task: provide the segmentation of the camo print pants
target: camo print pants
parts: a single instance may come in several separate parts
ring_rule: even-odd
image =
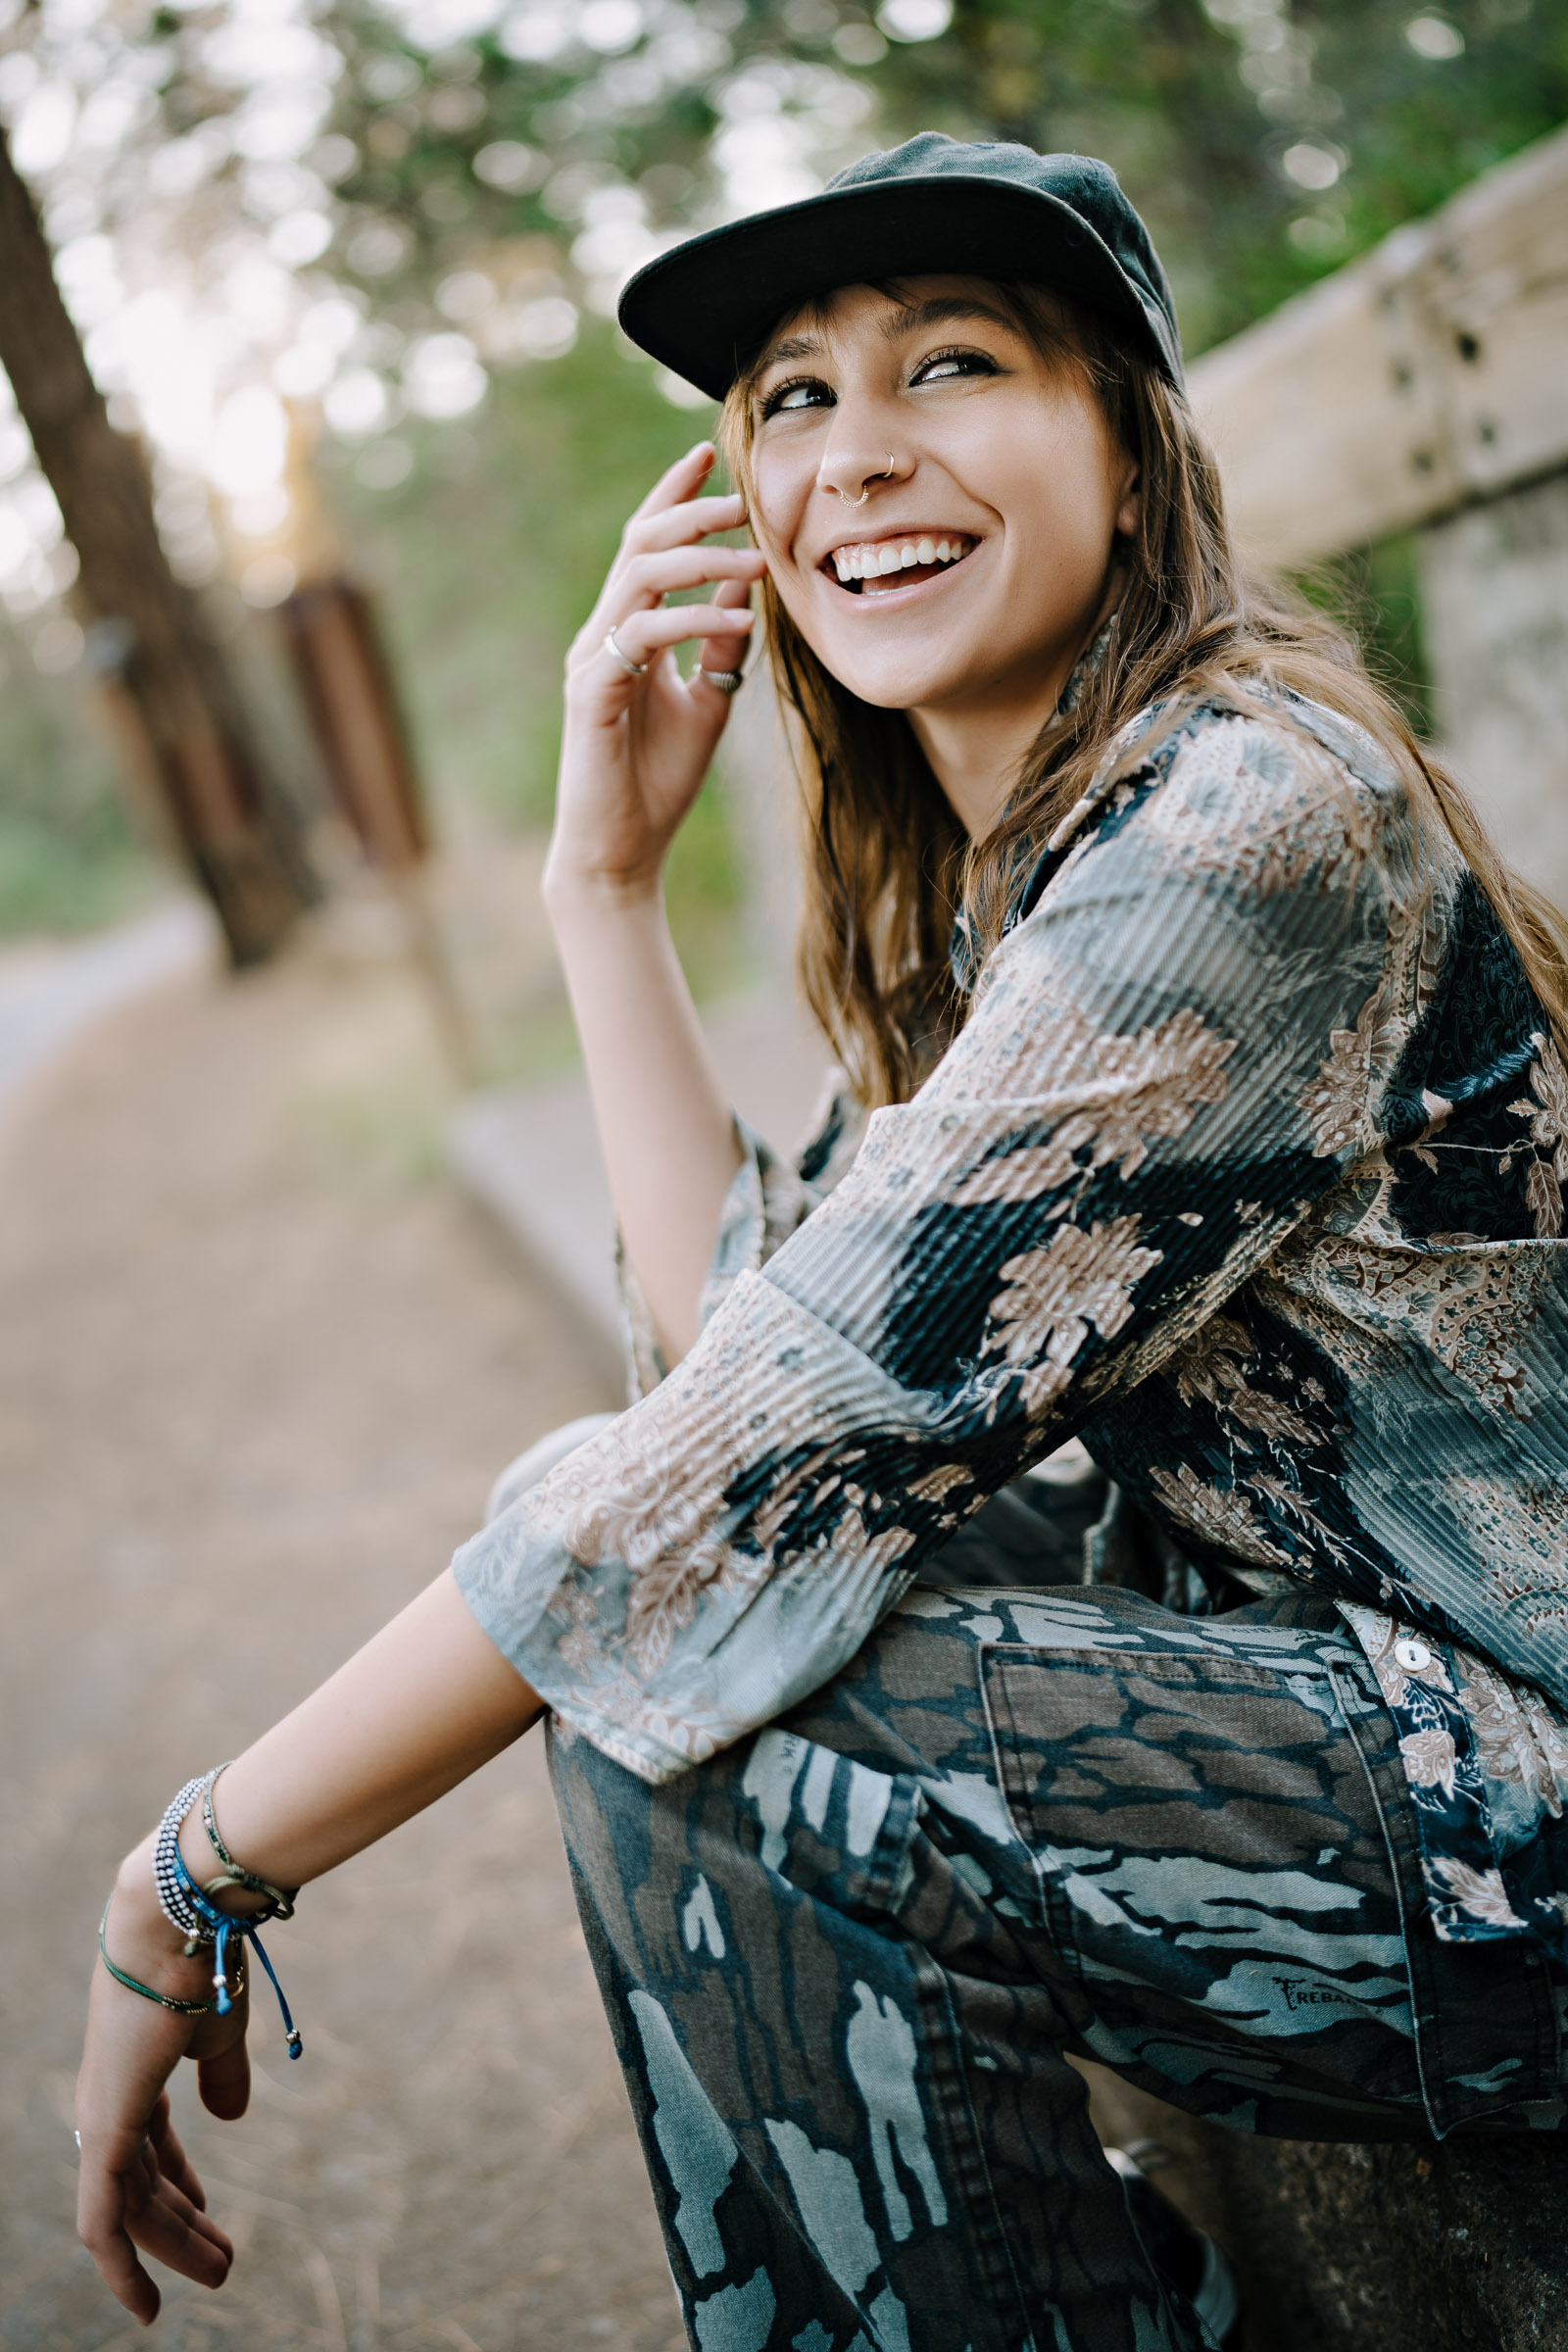
[[[1360,1653],[1326,1603],[1302,1593],[1195,1619],[1130,1592],[1017,1583],[1018,1544],[987,1557],[978,1521],[959,1585],[916,1587],[835,1682],[750,1742],[655,1790],[558,1725],[551,1762],[584,1926],[622,2063],[692,2345],[700,2352],[1181,2352],[1209,2341],[1191,2308],[1152,2267],[1095,2134],[1069,2052],[1102,2061],[1141,2087],[1231,2128],[1322,2140],[1400,2139],[1465,2129],[1563,2129],[1562,1983],[1525,1946],[1440,1946],[1423,1923],[1413,1822],[1390,1724]]]

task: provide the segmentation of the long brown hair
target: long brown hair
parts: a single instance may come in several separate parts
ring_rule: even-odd
[[[1126,575],[1110,648],[1068,711],[1049,723],[1025,760],[1000,824],[982,841],[969,843],[903,713],[865,704],[829,673],[791,620],[767,577],[761,593],[771,662],[794,739],[805,806],[808,874],[798,957],[805,994],[861,1100],[870,1104],[907,1099],[963,1016],[948,963],[952,923],[960,904],[981,956],[1000,938],[1020,858],[1080,798],[1119,727],[1155,700],[1175,710],[1214,697],[1245,708],[1287,687],[1356,721],[1379,745],[1407,786],[1415,811],[1446,826],[1515,947],[1559,1038],[1568,1040],[1568,927],[1554,907],[1505,866],[1461,786],[1418,741],[1391,697],[1367,673],[1351,636],[1284,584],[1243,570],[1229,537],[1216,464],[1181,393],[1097,318],[1035,286],[998,287],[1023,330],[1053,365],[1075,370],[1097,400],[1116,442],[1140,465],[1141,514],[1137,535],[1119,549]],[[730,391],[719,436],[733,477],[750,501],[755,368]]]

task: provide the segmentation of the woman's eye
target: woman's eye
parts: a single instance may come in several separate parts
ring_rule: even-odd
[[[986,354],[973,351],[956,351],[933,355],[918,366],[910,379],[915,384],[951,380],[975,375],[989,375],[998,372],[996,365]]]
[[[762,415],[764,419],[779,414],[831,405],[833,397],[828,387],[818,379],[796,379],[775,388],[764,400]]]

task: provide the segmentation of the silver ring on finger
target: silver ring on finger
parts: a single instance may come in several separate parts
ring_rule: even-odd
[[[635,662],[625,655],[617,640],[615,628],[612,627],[604,638],[604,646],[622,669],[629,677],[636,678],[646,674],[649,664],[645,662]]]
[[[720,671],[700,668],[700,674],[708,684],[726,696],[734,695],[744,682],[746,673],[742,667],[737,667]]]

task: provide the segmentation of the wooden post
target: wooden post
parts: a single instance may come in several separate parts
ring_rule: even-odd
[[[278,611],[300,688],[334,799],[370,863],[380,869],[404,908],[413,954],[431,995],[443,1041],[460,1079],[472,1078],[476,1057],[469,1024],[424,887],[423,868],[430,845],[410,738],[370,600],[364,589],[341,575],[314,581],[288,597]]]
[[[1233,527],[1242,544],[1270,564],[1291,567],[1423,523],[1568,465],[1568,131],[1564,129],[1484,174],[1429,220],[1401,227],[1370,253],[1198,361],[1191,370],[1191,400],[1220,458]]]
[[[414,768],[407,726],[397,700],[373,611],[365,590],[342,576],[313,582],[293,593],[278,610],[297,678],[337,805],[372,862],[390,869],[417,865],[427,854],[428,838]]]
[[[1475,792],[1492,830],[1525,880],[1568,908],[1568,470],[1521,486],[1421,528],[1417,541],[1425,645],[1434,687],[1436,730],[1446,754]],[[1568,355],[1565,351],[1560,387],[1568,406]]]
[[[1191,374],[1194,404],[1216,444],[1238,538],[1266,563],[1295,567],[1398,530],[1415,529],[1438,737],[1502,852],[1526,879],[1568,906],[1568,131],[1559,132],[1485,174],[1430,220],[1396,231],[1381,247],[1198,362]]]
[[[58,289],[36,211],[0,135],[0,358],[80,563],[78,602],[117,643],[114,667],[124,693],[116,723],[122,733],[130,711],[146,739],[147,760],[189,863],[216,908],[235,965],[268,956],[318,891],[303,846],[300,815],[270,768],[224,662],[198,627],[191,599],[172,575],[157,532],[145,469],[136,447],[113,428]]]

